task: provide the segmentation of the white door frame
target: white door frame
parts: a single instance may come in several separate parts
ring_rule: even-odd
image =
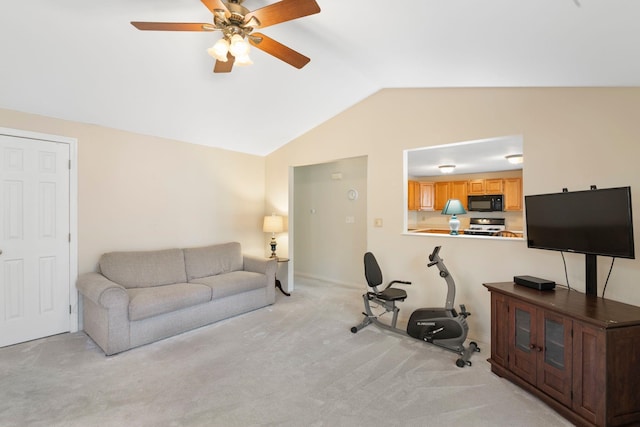
[[[70,166],[69,187],[69,225],[70,235],[69,272],[69,302],[71,307],[69,318],[70,332],[77,332],[79,325],[78,300],[78,293],[75,285],[78,277],[78,223],[77,219],[78,205],[78,196],[77,139],[63,136],[47,134],[15,129],[0,127],[0,135],[54,142],[68,144],[71,164]]]

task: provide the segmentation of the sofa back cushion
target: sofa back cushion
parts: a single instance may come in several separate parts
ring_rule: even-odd
[[[204,247],[184,249],[184,254],[187,277],[188,281],[204,277],[212,276],[235,271],[243,270],[243,259],[240,242],[230,242],[228,243],[220,244]]]
[[[169,249],[168,250],[129,252],[114,252],[103,254],[99,262],[100,272],[110,280],[127,288],[138,288],[187,282],[183,249]]]

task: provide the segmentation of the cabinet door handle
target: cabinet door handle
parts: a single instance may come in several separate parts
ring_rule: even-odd
[[[543,348],[534,344],[530,344],[529,348],[532,350],[537,350],[535,351],[542,352],[543,350]]]

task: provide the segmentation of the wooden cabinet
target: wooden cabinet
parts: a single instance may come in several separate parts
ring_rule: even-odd
[[[468,194],[471,195],[498,194],[503,194],[503,179],[499,178],[494,179],[473,179],[468,181]]]
[[[481,195],[485,194],[485,180],[483,179],[473,179],[468,181],[468,194],[471,195]]]
[[[415,211],[419,209],[420,203],[420,184],[418,181],[408,180],[408,195],[407,202],[408,206],[407,207],[409,211]]]
[[[508,363],[509,369],[530,383],[566,405],[571,405],[572,369],[570,356],[572,321],[536,307],[519,301],[511,301],[509,307],[508,318],[509,332],[508,355]]]
[[[461,201],[466,211],[467,208],[467,197],[468,193],[467,188],[467,181],[454,181],[450,183],[450,198],[457,199]]]
[[[447,201],[450,197],[450,182],[434,182],[434,194],[435,198],[434,205],[434,210],[442,210],[445,206]]]
[[[503,180],[504,192],[504,211],[520,211],[523,209],[522,178],[507,178]]]
[[[493,372],[517,384],[542,400],[577,425],[620,426],[640,423],[640,363],[640,308],[630,305],[557,288],[551,291],[539,291],[519,286],[511,282],[485,284],[491,294],[491,368]]]
[[[434,182],[420,182],[419,185],[420,201],[420,205],[419,209],[422,211],[433,211],[435,202],[434,195]]]
[[[503,194],[503,179],[486,179],[485,182],[485,190],[486,194]]]
[[[432,182],[422,182],[410,180],[408,182],[408,197],[407,199],[409,211],[419,211],[417,210],[429,211],[434,210],[434,186]]]
[[[468,181],[447,181],[445,182],[434,182],[434,189],[435,198],[434,207],[435,210],[441,210],[445,207],[447,200],[452,198],[459,199],[462,203],[465,209],[467,209]]]

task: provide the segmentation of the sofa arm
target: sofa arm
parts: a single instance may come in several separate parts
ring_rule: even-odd
[[[277,269],[277,262],[275,258],[262,258],[248,255],[244,255],[243,260],[244,270],[263,274],[274,277]]]
[[[129,297],[124,287],[108,279],[101,274],[97,273],[86,273],[79,276],[77,283],[77,289],[82,295],[97,304],[106,308],[119,307],[128,307],[129,301]]]

